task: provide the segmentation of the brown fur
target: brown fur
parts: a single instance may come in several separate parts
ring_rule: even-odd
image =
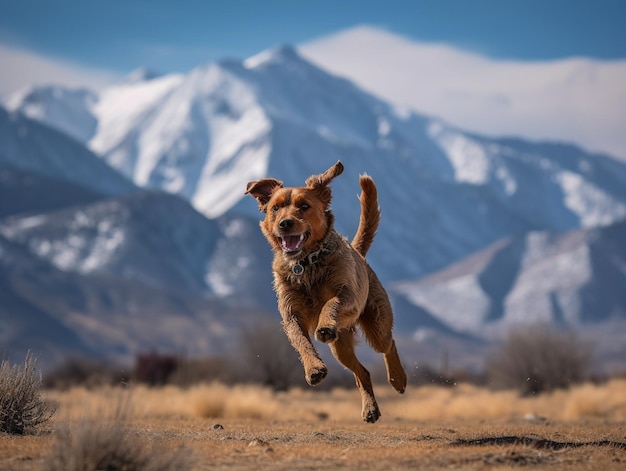
[[[343,172],[343,165],[339,162],[322,174],[308,177],[305,187],[284,187],[281,181],[270,178],[248,183],[246,192],[257,199],[260,211],[266,214],[260,226],[274,253],[273,267],[274,283],[285,333],[300,356],[305,372],[305,378],[310,385],[316,385],[326,377],[327,369],[311,341],[311,334],[320,342],[327,343],[336,359],[353,372],[362,398],[362,414],[365,421],[374,423],[381,415],[376,402],[369,373],[356,357],[354,349],[356,326],[360,327],[370,345],[384,356],[389,382],[398,392],[403,393],[406,386],[406,375],[399,358],[392,335],[393,313],[386,291],[364,257],[373,241],[380,219],[376,187],[372,178],[366,175],[359,178],[362,191],[360,198],[361,210],[359,226],[352,243],[334,230],[334,216],[330,210],[331,194],[329,183]],[[318,261],[305,266],[302,274],[295,274],[293,269],[299,262],[322,249]],[[285,246],[280,244],[282,239],[288,241]]]

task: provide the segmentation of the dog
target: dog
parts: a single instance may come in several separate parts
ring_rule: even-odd
[[[361,194],[359,198],[361,211],[358,229],[351,243],[334,229],[334,216],[330,208],[332,195],[329,183],[344,171],[343,164],[339,161],[324,173],[310,176],[303,187],[284,187],[281,181],[271,178],[248,182],[245,193],[257,199],[259,210],[266,215],[259,224],[274,253],[272,267],[276,294],[284,332],[299,355],[304,368],[306,382],[312,386],[319,384],[327,376],[327,368],[310,339],[313,334],[318,341],[328,344],[334,357],[353,373],[362,398],[362,417],[365,422],[375,423],[381,414],[375,398],[369,372],[358,360],[355,353],[356,326],[360,327],[371,347],[384,356],[388,381],[401,394],[405,392],[407,377],[399,357],[392,334],[393,312],[386,291],[364,257],[372,243],[380,222],[376,185],[369,175],[360,176]]]

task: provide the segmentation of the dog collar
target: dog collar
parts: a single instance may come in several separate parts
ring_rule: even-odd
[[[303,274],[306,266],[313,265],[318,262],[321,257],[325,254],[330,252],[329,248],[323,245],[319,250],[296,262],[296,264],[292,266],[292,271],[294,274],[299,276]]]

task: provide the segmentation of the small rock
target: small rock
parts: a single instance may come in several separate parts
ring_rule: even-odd
[[[223,425],[222,425],[218,423],[217,423],[212,426],[212,428],[215,430],[222,430],[224,429]]]
[[[257,438],[254,438],[248,445],[248,447],[260,446],[261,447],[269,447],[269,443],[261,439]]]
[[[547,418],[539,416],[533,413],[528,413],[524,415],[524,420],[534,422],[547,422]]]

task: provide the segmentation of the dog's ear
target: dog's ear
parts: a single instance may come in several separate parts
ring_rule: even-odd
[[[271,178],[248,182],[245,194],[249,194],[255,198],[258,202],[260,211],[265,212],[266,210],[266,206],[270,199],[272,194],[276,188],[282,188],[283,182]]]
[[[329,183],[337,176],[343,173],[344,167],[340,160],[338,162],[322,174],[310,176],[306,181],[307,188],[309,188],[315,191],[320,199],[327,208],[330,204],[332,196],[330,187],[328,187]]]
[[[309,177],[306,181],[307,187],[312,188],[318,188],[327,186],[334,178],[342,173],[344,169],[344,167],[340,160],[336,162],[333,166],[323,173],[318,175],[313,175]]]

